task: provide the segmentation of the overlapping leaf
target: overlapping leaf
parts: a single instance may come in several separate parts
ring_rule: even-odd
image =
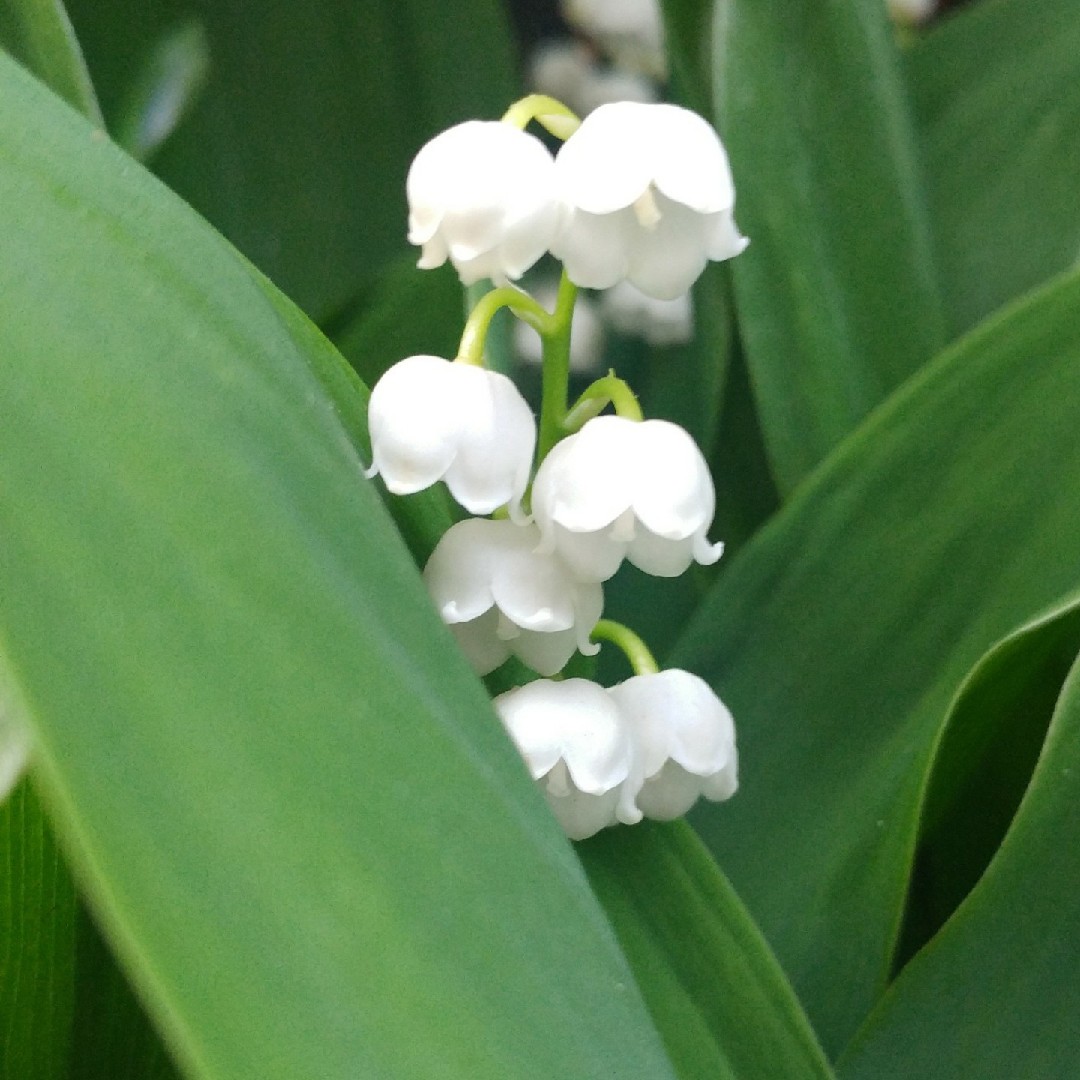
[[[965,673],[991,644],[1076,583],[1080,572],[1080,495],[1062,478],[1080,474],[1080,277],[1066,278],[961,342],[899,393],[836,452],[802,493],[730,565],[674,653],[676,662],[709,676],[738,718],[744,769],[743,790],[724,811],[705,811],[696,819],[701,831],[776,950],[829,1050],[841,1049],[884,987],[906,892],[925,770],[946,707]]]
[[[0,641],[38,740],[38,765],[53,812],[110,936],[189,1076],[290,1076],[609,1077],[614,1059],[628,1078],[670,1076],[666,1058],[617,946],[575,860],[435,614],[345,432],[362,401],[319,333],[192,214],[10,62],[0,59],[0,219],[5,237],[0,310],[0,511],[6,556],[0,565]]]

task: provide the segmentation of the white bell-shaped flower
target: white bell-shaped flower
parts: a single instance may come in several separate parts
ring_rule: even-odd
[[[533,484],[532,510],[542,537],[542,550],[556,551],[582,580],[604,581],[616,572],[624,557],[646,573],[668,577],[683,573],[694,559],[705,566],[719,559],[724,545],[709,543],[706,537],[715,509],[715,491],[705,460],[690,435],[678,425],[662,420],[635,421],[616,416],[601,416],[588,421],[579,432],[559,442],[543,461]]]
[[[420,150],[407,173],[406,188],[409,210],[409,242],[423,247],[418,265],[424,269],[440,266],[449,258],[466,286],[486,277],[500,284],[519,277],[547,251],[558,225],[560,210],[554,195],[552,155],[538,138],[501,121],[467,121],[442,132]]]
[[[642,817],[625,790],[625,783],[632,773],[633,749],[627,724],[609,693],[594,682],[576,678],[558,682],[539,680],[497,696],[494,706],[561,825],[571,839],[583,839],[616,822],[635,823]]]
[[[536,421],[526,401],[508,377],[471,364],[452,362],[435,356],[419,355],[402,360],[385,372],[372,390],[368,412],[373,461],[368,477],[381,474],[388,489],[395,494],[411,494],[444,479],[453,497],[472,514],[487,514],[508,503],[514,516],[522,516],[520,502],[528,484],[536,438]]]
[[[887,0],[887,7],[891,18],[900,25],[912,25],[924,22],[934,14],[938,5],[938,0]]]
[[[642,71],[654,77],[663,77],[666,70],[662,14],[659,0],[562,0],[561,8],[564,18],[592,40],[611,57],[616,65],[630,71]]]
[[[560,149],[555,162],[556,183],[565,206],[564,219],[550,250],[563,263],[570,279],[580,286],[604,289],[626,279],[650,296],[667,300],[686,293],[708,262],[737,256],[749,242],[738,232],[733,217],[735,190],[726,152],[713,128],[699,115],[675,105],[622,102],[597,107]]]
[[[539,531],[532,525],[519,525],[507,520],[471,519],[452,526],[440,540],[424,569],[424,577],[434,604],[478,674],[486,675],[513,654],[541,675],[554,675],[564,667],[576,649],[591,655],[599,648],[588,639],[602,612],[603,600],[601,585],[579,582],[556,556],[538,553]]]
[[[729,798],[737,791],[737,758],[734,723],[730,712],[702,678],[682,670],[670,669],[658,673],[635,676],[607,691],[631,729],[634,742],[634,779],[627,784],[640,811],[647,817],[669,821],[686,813],[700,795],[717,802]]]
[[[601,313],[619,333],[640,337],[656,347],[686,343],[692,339],[694,326],[694,312],[690,293],[664,300],[646,295],[628,281],[623,281],[603,293],[600,303]]]

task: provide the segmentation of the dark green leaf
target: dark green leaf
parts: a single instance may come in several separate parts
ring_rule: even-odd
[[[961,687],[951,709],[936,752],[923,810],[912,893],[909,898],[899,964],[904,962],[938,930],[972,888],[997,851],[1028,784],[1063,683],[1080,648],[1080,600],[1073,598],[1008,637],[985,656]]]
[[[75,893],[35,798],[24,781],[0,808],[0,1076],[17,1080],[67,1080],[68,1060],[74,1003]]]
[[[1080,562],[1080,494],[1061,478],[1080,475],[1080,277],[1059,282],[966,338],[900,391],[834,454],[814,479],[732,562],[674,653],[675,662],[706,675],[733,709],[739,728],[744,780],[740,794],[722,809],[701,811],[696,822],[784,965],[828,1050],[839,1050],[869,1010],[887,979],[908,880],[925,775],[936,734],[958,683],[990,645],[1076,584]]]
[[[716,112],[730,154],[739,195],[735,218],[752,243],[732,264],[736,290],[736,312],[774,474],[783,493],[788,493],[858,421],[943,344],[943,323],[923,199],[895,48],[883,4],[873,0],[720,0],[715,5]]]
[[[842,1071],[849,1080],[902,1080],[915,1076],[929,1080],[1042,1080],[1074,1075],[1080,1055],[1080,1033],[1074,1020],[1080,1007],[1080,981],[1075,977],[1080,958],[1080,817],[1076,812],[1077,778],[1080,774],[1080,667],[1076,665],[1064,685],[1038,766],[1006,840],[978,885],[941,932],[902,973],[861,1034]]]
[[[103,927],[188,1076],[225,1080],[252,1077],[611,1077],[670,1078],[670,1066],[623,957],[573,855],[431,605],[347,434],[363,402],[338,356],[307,321],[178,200],[0,57],[0,220],[9,257],[0,264],[0,397],[10,407],[0,428],[1,643],[37,738],[37,767],[51,810]]]
[[[633,828],[607,831],[577,848],[591,882],[614,927],[682,1080],[825,1080],[833,1075],[802,1011],[772,954],[735,894],[693,832],[683,821],[666,825],[647,822]]]
[[[466,0],[449,6],[429,0],[260,0],[220,0],[198,6],[208,39],[212,70],[204,94],[154,160],[155,170],[308,312],[320,319],[340,309],[383,264],[406,250],[404,181],[410,161],[423,142],[449,124],[476,116],[498,117],[517,94],[512,45],[498,0]],[[110,122],[118,123],[131,93],[132,72],[142,69],[163,35],[191,10],[179,0],[153,0],[136,6],[121,0],[72,0],[71,11]]]
[[[926,161],[940,269],[954,329],[963,331],[1003,303],[1075,264],[1080,256],[1080,208],[1075,179],[1080,173],[1080,7],[1072,0],[984,0],[940,24],[910,49],[908,69]]]

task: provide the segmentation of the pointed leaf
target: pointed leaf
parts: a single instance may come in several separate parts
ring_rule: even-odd
[[[864,1029],[842,1072],[850,1080],[889,1080],[917,1076],[932,1080],[999,1080],[1071,1076],[1080,1057],[1080,1034],[1074,1021],[1080,1005],[1080,982],[1074,977],[1080,958],[1080,817],[1076,812],[1076,779],[1080,772],[1080,666],[1075,665],[1065,683],[1037,769],[1004,844],[978,885],[944,929],[901,975]]]
[[[880,0],[841,2],[817,0],[717,0],[714,17],[717,112],[739,190],[735,217],[752,244],[733,263],[737,316],[774,472],[783,493],[788,493],[876,404],[943,345],[943,324],[922,189],[893,38]]]
[[[1072,275],[976,331],[903,388],[835,453],[802,492],[732,561],[676,649],[673,661],[707,676],[736,715],[745,780],[738,796],[720,811],[702,810],[696,823],[783,963],[828,1050],[839,1051],[867,1013],[888,976],[910,870],[921,794],[936,733],[959,681],[992,643],[1077,583],[1080,494],[1061,478],[1080,474],[1080,381],[1080,277]]]
[[[108,935],[188,1077],[446,1077],[610,1077],[614,1060],[627,1078],[670,1078],[670,1066],[619,949],[573,855],[437,616],[371,485],[326,388],[340,359],[306,320],[181,203],[16,67],[0,57],[0,220],[9,257],[0,264],[0,398],[9,408],[0,427],[1,639],[22,714],[35,726],[37,768],[57,824]]]

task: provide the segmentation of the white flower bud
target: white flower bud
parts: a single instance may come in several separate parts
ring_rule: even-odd
[[[638,73],[596,65],[590,48],[577,40],[542,43],[532,54],[529,64],[530,85],[536,91],[561,101],[580,116],[585,116],[601,105],[620,101],[653,102],[657,100],[657,88],[651,80]]]
[[[937,5],[937,0],[887,0],[887,5],[890,16],[895,22],[904,25],[921,23],[929,19],[935,12]]]
[[[571,330],[569,367],[571,371],[579,374],[599,370],[602,357],[604,328],[595,303],[586,295],[582,294],[576,299]],[[514,342],[516,354],[526,363],[540,365],[543,358],[541,337],[534,328],[522,320],[514,320]],[[557,284],[543,285],[534,290],[535,299],[544,307],[550,309],[554,307],[557,295]]]
[[[647,296],[628,281],[623,281],[603,293],[600,304],[601,314],[621,333],[644,338],[650,345],[659,346],[680,344],[690,341],[693,335],[694,319],[692,299],[688,292],[672,299],[663,300]]]
[[[591,655],[599,648],[588,639],[602,612],[603,597],[600,585],[579,583],[557,557],[538,553],[539,531],[532,525],[519,525],[507,520],[470,519],[452,526],[438,543],[425,568],[424,577],[434,603],[478,674],[486,675],[513,654],[541,675],[554,675],[564,667],[576,649]]]
[[[520,502],[528,484],[536,438],[536,424],[531,410],[513,383],[505,376],[474,365],[453,362],[434,356],[420,355],[404,359],[386,371],[373,388],[368,411],[373,463],[367,475],[381,474],[388,489],[395,494],[411,494],[444,479],[453,497],[472,514],[487,514],[508,503],[513,515],[522,516]]]
[[[568,275],[578,286],[605,289],[627,279],[649,296],[668,300],[687,292],[709,260],[724,260],[739,254],[749,242],[737,231],[733,217],[735,192],[727,156],[715,131],[699,115],[675,105],[622,102],[596,108],[559,150],[555,163],[556,182],[565,207],[562,224],[550,251],[563,262]]]
[[[700,795],[717,802],[731,797],[737,789],[737,757],[733,716],[703,679],[684,670],[672,669],[633,677],[607,691],[631,729],[634,743],[634,778],[626,785],[640,811],[647,817],[668,821],[686,813]]]
[[[499,284],[519,277],[547,251],[558,225],[559,208],[553,196],[553,161],[550,153],[538,138],[500,121],[468,121],[444,131],[421,148],[409,170],[406,186],[409,209],[409,242],[423,246],[419,266],[425,269],[441,266],[449,257],[466,286],[487,277]]]
[[[608,692],[588,680],[570,679],[559,682],[539,680],[500,695],[494,701],[494,706],[561,825],[571,839],[583,839],[616,822],[635,823],[642,818],[623,788],[632,770],[632,745],[626,723]]]
[[[562,0],[561,8],[565,20],[589,37],[621,67],[627,70],[644,72],[655,77],[663,77],[666,70],[663,25],[659,0]]]
[[[690,435],[678,425],[662,420],[635,421],[616,416],[601,416],[588,421],[579,432],[559,442],[543,461],[533,484],[532,505],[544,550],[556,551],[582,580],[602,581],[614,574],[625,556],[642,571],[659,576],[678,576],[695,560],[707,566],[719,559],[724,545],[708,543],[706,536],[714,515],[715,493],[705,460]]]

